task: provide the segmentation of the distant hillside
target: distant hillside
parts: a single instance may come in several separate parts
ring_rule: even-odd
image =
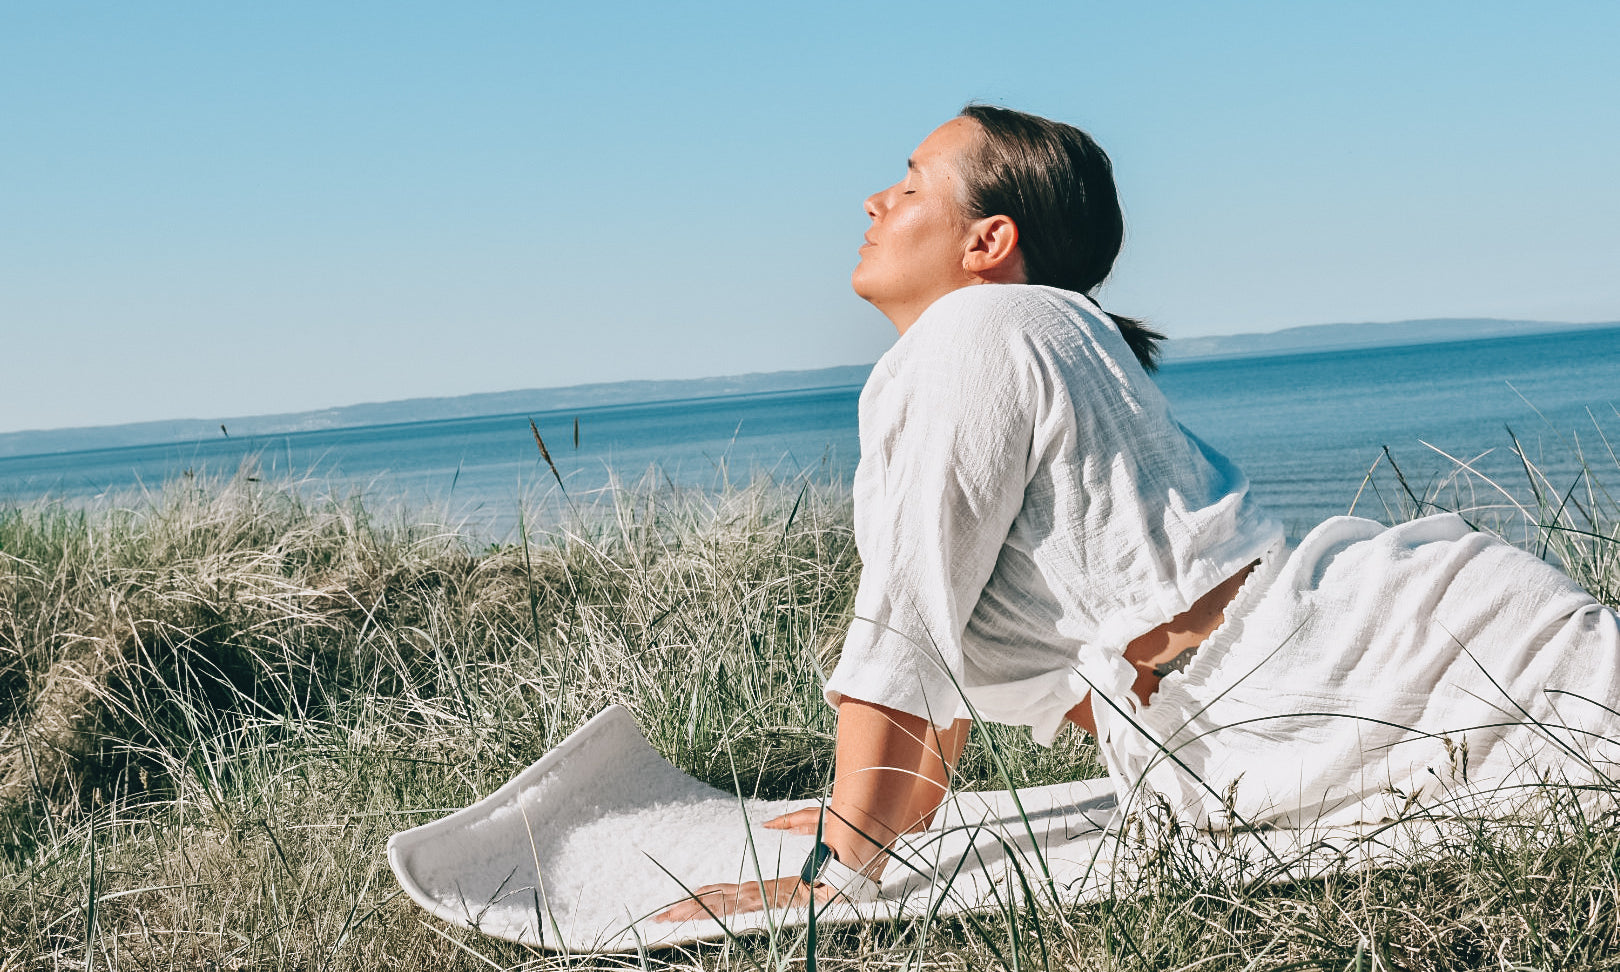
[[[863,384],[872,365],[863,365],[682,380],[645,380],[361,404],[305,412],[231,418],[155,421],[113,426],[0,433],[0,458],[28,455],[125,447],[221,437],[221,424],[231,436],[275,435],[306,431],[596,407],[719,396],[779,392]]]
[[[361,404],[305,412],[258,416],[158,421],[112,426],[0,433],[0,458],[187,441],[221,436],[221,424],[232,435],[253,436],[507,414],[518,414],[730,395],[779,392],[862,384],[870,372],[871,364],[830,368],[684,380],[634,381]],[[1173,339],[1166,342],[1164,360],[1171,362],[1210,358],[1268,355],[1450,341],[1596,327],[1620,327],[1620,322],[1585,324],[1485,319],[1433,319],[1385,323],[1308,325],[1267,333]]]
[[[1165,342],[1163,360],[1171,361],[1221,357],[1237,357],[1432,343],[1591,328],[1620,327],[1620,321],[1588,324],[1490,319],[1456,319],[1444,318],[1382,323],[1345,323],[1299,326],[1273,332],[1171,339]]]

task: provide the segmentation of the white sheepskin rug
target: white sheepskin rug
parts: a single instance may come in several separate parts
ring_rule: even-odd
[[[394,835],[387,844],[388,860],[402,887],[420,906],[444,921],[504,939],[567,952],[617,952],[724,937],[747,930],[803,926],[810,915],[805,907],[714,919],[661,924],[650,917],[701,885],[797,874],[815,839],[762,828],[763,821],[814,802],[748,800],[714,789],[671,766],[646,742],[626,708],[612,705],[487,798],[444,818]],[[1030,896],[1069,903],[1129,892],[1148,846],[1174,838],[1174,831],[1154,831],[1151,814],[1120,813],[1110,781],[1097,779],[1017,790],[952,793],[928,831],[908,836],[886,868],[880,901],[856,906],[840,901],[817,908],[820,922],[905,919],[1016,906]],[[1396,860],[1431,835],[1432,825],[1420,821],[1386,826],[1203,836],[1180,843],[1215,867],[1240,869],[1242,881],[1287,880]]]

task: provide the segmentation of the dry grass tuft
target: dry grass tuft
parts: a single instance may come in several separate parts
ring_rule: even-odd
[[[648,487],[615,491],[526,543],[485,545],[429,519],[375,519],[357,497],[318,502],[244,478],[205,486],[183,481],[134,506],[83,511],[50,504],[0,510],[0,937],[0,969],[419,969],[685,967],[756,969],[804,962],[765,940],[611,960],[555,957],[438,926],[402,898],[382,858],[386,836],[486,794],[610,702],[629,706],[656,746],[679,766],[716,785],[772,797],[819,793],[830,771],[832,719],[818,688],[848,620],[857,570],[847,491],[811,483],[761,484],[716,496]],[[1445,846],[1401,869],[1254,888],[1194,869],[1175,851],[1151,856],[1138,885],[1114,899],[1083,907],[1038,906],[994,918],[826,930],[817,960],[822,968],[1425,969],[1620,967],[1606,945],[1620,937],[1620,843],[1614,821],[1562,801],[1536,822],[1456,829]],[[1617,589],[1615,508],[1596,485],[1551,487],[1515,508],[1538,521],[1527,537],[1613,603]],[[1101,774],[1090,746],[1074,740],[1045,751],[1014,730],[992,729],[977,737],[962,769],[969,779],[999,780],[991,750],[1020,786]]]

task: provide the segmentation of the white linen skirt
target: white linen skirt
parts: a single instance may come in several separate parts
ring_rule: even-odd
[[[1620,768],[1620,619],[1559,570],[1491,535],[1473,531],[1456,515],[1444,513],[1390,528],[1355,517],[1334,517],[1313,530],[1293,553],[1263,562],[1227,608],[1227,620],[1207,639],[1184,672],[1167,675],[1150,703],[1125,720],[1109,719],[1118,738],[1103,741],[1104,754],[1127,802],[1160,794],[1180,819],[1205,827],[1374,823],[1420,807],[1448,813],[1513,799],[1545,781],[1578,783],[1615,777]]]

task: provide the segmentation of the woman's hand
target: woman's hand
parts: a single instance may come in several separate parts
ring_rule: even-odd
[[[822,807],[818,806],[811,806],[776,817],[764,822],[762,827],[775,830],[784,830],[794,834],[812,836],[817,835],[821,826]]]
[[[899,834],[927,828],[948,787],[950,771],[962,751],[971,724],[959,719],[950,728],[938,732],[927,719],[846,697],[840,706],[835,763],[835,783],[830,807],[811,806],[773,818],[764,827],[813,837],[821,830],[823,840],[843,862],[878,881],[884,862],[878,855]],[[745,913],[767,907],[803,907],[809,903],[809,893],[798,877],[784,877],[759,883],[704,886],[654,917],[657,921],[670,922]],[[824,884],[815,889],[816,901],[832,900],[838,893]]]
[[[773,908],[806,907],[810,901],[809,889],[797,876],[789,876],[758,883],[706,885],[695,890],[691,896],[653,917],[658,922],[674,922],[747,913],[760,910],[768,904]],[[815,900],[823,903],[836,897],[837,891],[825,884],[814,888]]]

